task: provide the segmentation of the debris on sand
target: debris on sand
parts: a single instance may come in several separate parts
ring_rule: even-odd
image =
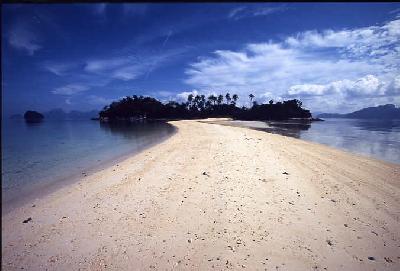
[[[31,217],[30,217],[26,219],[21,223],[27,223],[33,220],[32,219]]]

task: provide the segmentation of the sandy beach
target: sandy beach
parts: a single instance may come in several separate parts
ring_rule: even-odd
[[[2,216],[2,270],[8,270],[212,270],[225,270],[400,270],[400,165],[388,163],[338,150],[318,144],[254,130],[195,121],[172,121],[179,131],[169,139],[117,164],[87,176],[77,183],[64,187]]]

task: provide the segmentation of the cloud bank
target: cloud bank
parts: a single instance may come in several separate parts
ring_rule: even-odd
[[[399,90],[400,40],[400,20],[392,20],[380,26],[374,26],[352,29],[316,31],[308,31],[287,37],[279,42],[248,44],[240,51],[222,50],[215,51],[212,57],[201,58],[197,61],[189,65],[185,72],[187,76],[184,82],[196,89],[205,90],[213,89],[218,92],[228,90],[246,97],[250,93],[256,94],[259,99],[269,93],[277,97],[291,98],[295,97],[304,100],[306,105],[314,110],[329,111],[343,110],[342,104],[347,102],[353,106],[347,110],[356,109],[361,106],[378,104],[388,102],[400,104]],[[327,100],[321,104],[321,98]]]
[[[22,21],[20,21],[13,25],[10,30],[8,37],[8,41],[11,46],[19,50],[25,51],[28,55],[33,56],[35,52],[42,48],[42,47],[39,43],[37,35],[36,35],[28,24]]]

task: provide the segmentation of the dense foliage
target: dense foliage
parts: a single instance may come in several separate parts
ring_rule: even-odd
[[[154,98],[134,95],[130,97],[126,97],[105,107],[99,114],[101,119],[116,120],[127,120],[131,118],[136,118],[145,117],[153,119],[185,119],[215,117],[231,117],[235,119],[252,120],[282,120],[292,118],[312,118],[309,110],[303,109],[301,101],[295,99],[276,103],[271,100],[268,104],[258,104],[254,102],[252,108],[240,107],[235,106],[239,96],[237,94],[231,96],[228,92],[225,96],[221,95],[217,96],[211,95],[207,98],[203,95],[189,95],[186,102],[179,103],[175,101],[171,101],[167,103],[163,103]],[[249,97],[251,102],[255,96],[250,93]]]

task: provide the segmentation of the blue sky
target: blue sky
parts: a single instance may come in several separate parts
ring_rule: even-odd
[[[355,4],[337,3],[320,4],[316,3],[190,4],[97,4],[34,4],[2,5],[2,30],[3,110],[4,114],[19,113],[29,109],[44,111],[54,108],[62,108],[67,111],[98,109],[111,102],[127,95],[149,95],[164,101],[185,99],[188,94],[238,93],[240,105],[248,105],[248,94],[253,93],[259,102],[296,98],[301,99],[307,108],[315,112],[347,112],[364,107],[388,103],[400,104],[400,3],[359,3]]]

